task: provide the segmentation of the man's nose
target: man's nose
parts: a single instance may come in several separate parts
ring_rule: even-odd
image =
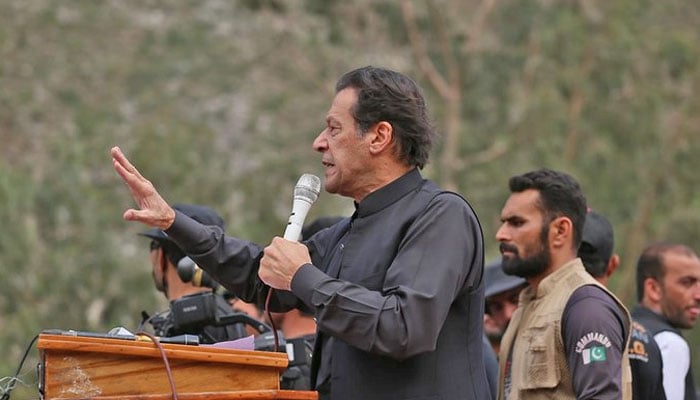
[[[495,235],[496,240],[499,242],[503,242],[508,240],[507,230],[505,226],[505,224],[501,224]]]
[[[321,152],[327,149],[327,140],[325,136],[325,135],[327,128],[320,132],[314,140],[312,146],[315,151]]]
[[[517,308],[517,304],[507,301],[504,305],[504,314],[509,322],[513,314]]]
[[[697,280],[693,286],[693,297],[695,301],[700,303],[700,280]]]

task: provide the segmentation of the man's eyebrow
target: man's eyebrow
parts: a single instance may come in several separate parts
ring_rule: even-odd
[[[520,221],[524,220],[523,218],[518,215],[506,215],[508,216],[503,216],[500,218],[501,222],[507,222]]]

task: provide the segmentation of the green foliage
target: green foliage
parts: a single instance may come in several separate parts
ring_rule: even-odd
[[[31,338],[44,328],[61,328],[102,331],[118,325],[135,329],[141,310],[156,311],[164,306],[151,281],[145,240],[136,234],[146,228],[124,222],[120,216],[133,203],[111,166],[108,148],[118,144],[169,201],[208,204],[224,215],[229,233],[264,243],[281,233],[289,211],[292,187],[301,172],[321,173],[318,155],[313,154],[310,143],[322,128],[337,76],[352,68],[372,64],[397,69],[415,78],[423,87],[438,128],[446,134],[452,108],[418,58],[420,53],[410,39],[401,3],[382,0],[334,1],[75,1],[7,0],[0,2],[0,219],[5,227],[0,235],[0,294],[0,376],[10,375]],[[542,166],[564,169],[580,180],[591,206],[609,217],[617,230],[616,248],[624,262],[611,288],[633,306],[634,261],[644,244],[657,239],[680,240],[700,250],[700,180],[698,173],[700,85],[699,13],[691,0],[595,2],[505,0],[488,10],[481,1],[436,0],[429,5],[411,0],[417,29],[436,72],[446,78],[453,61],[458,75],[458,164],[448,167],[438,162],[447,142],[440,143],[424,175],[438,180],[446,168],[455,168],[458,189],[472,202],[480,217],[487,240],[487,259],[498,254],[494,238],[509,176]],[[309,216],[350,214],[353,208],[350,200],[323,194]],[[695,360],[700,360],[700,330],[691,331]]]

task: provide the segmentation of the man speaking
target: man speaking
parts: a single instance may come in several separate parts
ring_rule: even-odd
[[[353,215],[300,243],[275,237],[266,248],[225,234],[219,227],[203,225],[172,209],[116,146],[112,149],[113,165],[130,190],[139,208],[126,210],[123,218],[163,229],[194,260],[215,279],[245,301],[264,304],[270,290],[269,309],[274,312],[305,306],[313,311],[318,322],[312,370],[312,384],[323,399],[484,399],[490,397],[482,359],[483,309],[483,239],[478,219],[469,204],[460,195],[442,190],[418,172],[427,163],[434,135],[422,92],[411,79],[397,72],[366,66],[346,73],[336,84],[336,94],[325,119],[325,127],[312,143],[325,170],[325,191],[354,199],[356,209]]]

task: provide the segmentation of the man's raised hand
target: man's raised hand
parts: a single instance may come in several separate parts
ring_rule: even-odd
[[[123,218],[128,221],[137,221],[147,225],[165,230],[171,226],[175,218],[175,212],[172,208],[162,197],[157,191],[151,182],[142,176],[139,172],[130,162],[123,153],[120,148],[115,146],[111,150],[112,159],[114,168],[129,189],[137,205],[138,209],[128,209],[123,213]]]

